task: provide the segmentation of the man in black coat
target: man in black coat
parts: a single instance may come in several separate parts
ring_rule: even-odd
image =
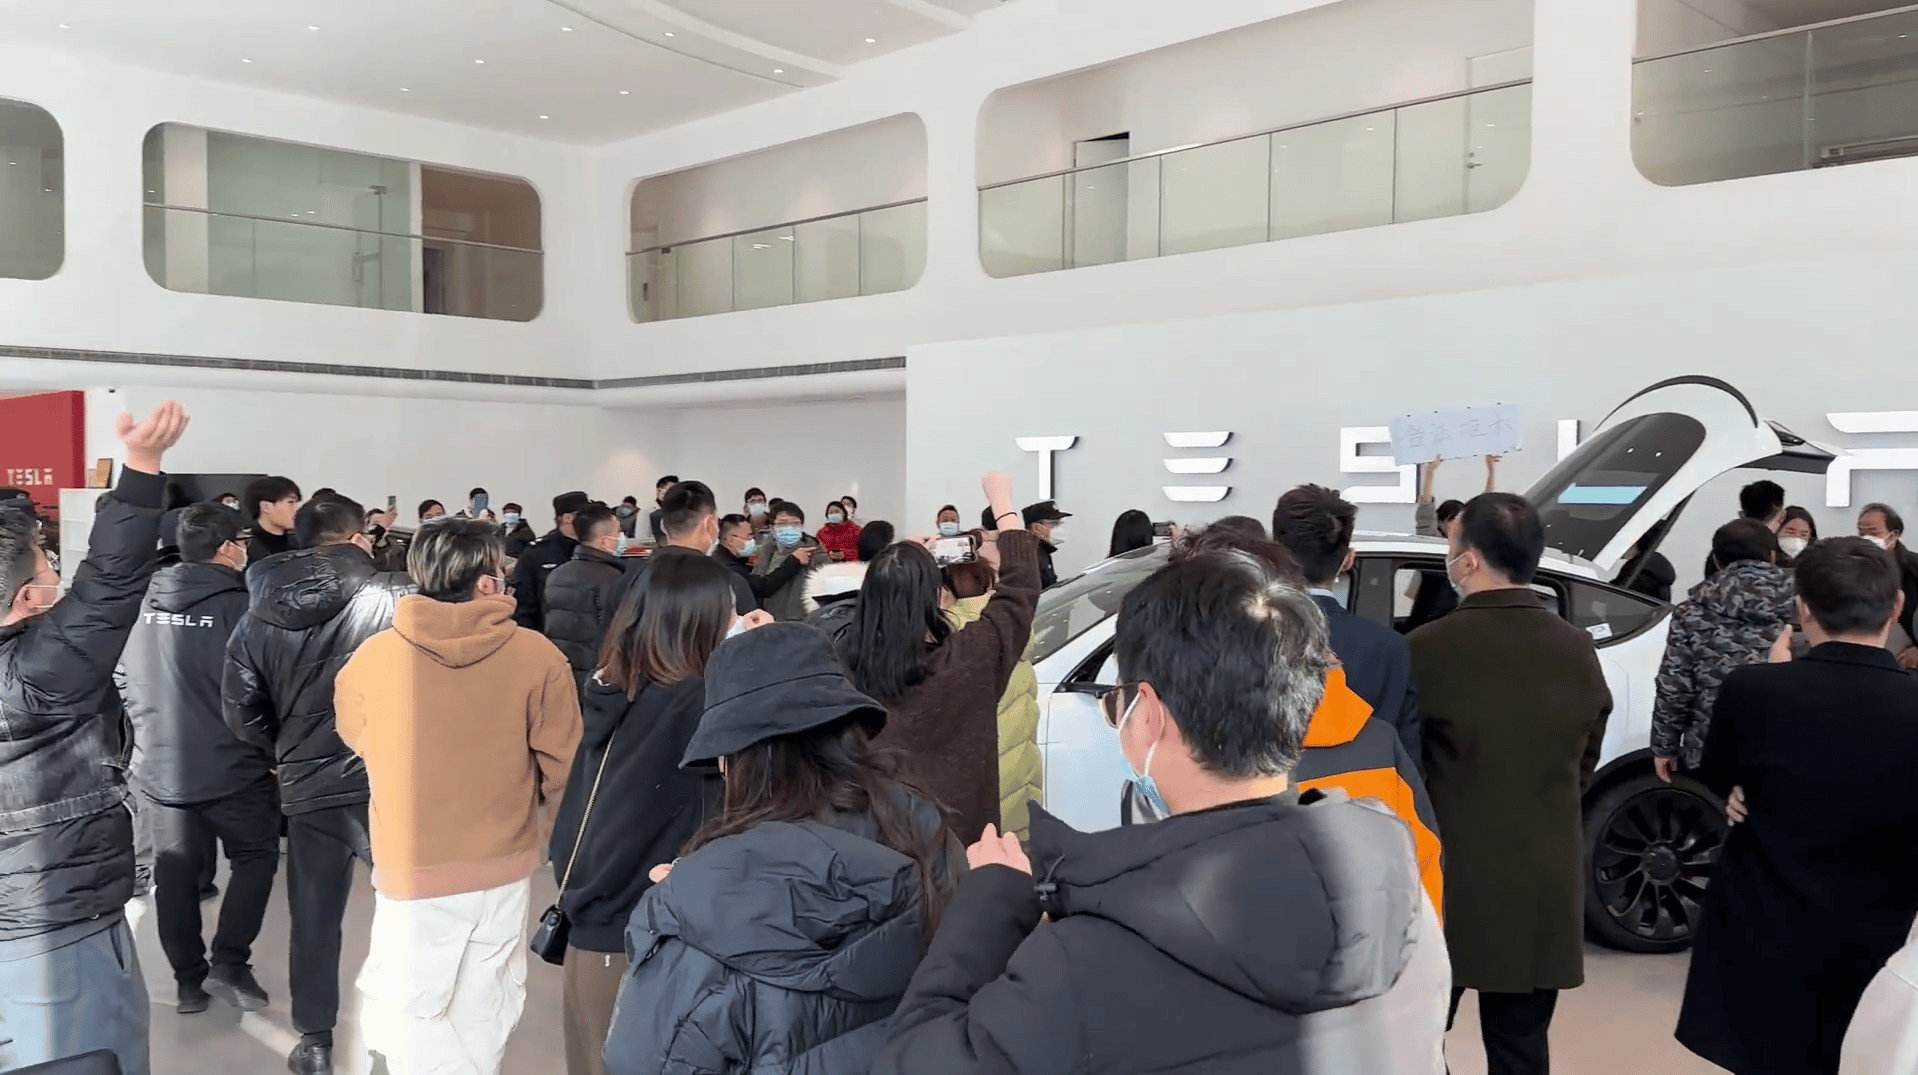
[[[167,401],[140,424],[121,414],[117,429],[127,454],[117,488],[96,513],[86,558],[73,571],[66,595],[41,545],[39,523],[30,511],[0,507],[0,771],[0,1022],[0,1068],[13,1070],[104,1049],[114,1052],[125,1075],[149,1075],[148,1001],[124,907],[134,894],[134,836],[122,771],[122,709],[112,676],[134,624],[154,565],[163,493],[161,455],[177,441],[189,421],[178,403]]]
[[[672,486],[661,508],[661,523],[668,541],[622,575],[606,584],[602,600],[608,625],[619,606],[636,590],[643,589],[650,577],[652,565],[666,557],[691,555],[704,556],[717,551],[720,529],[715,495],[704,482],[684,481]],[[756,591],[756,577],[734,573],[732,578],[736,614],[743,616],[759,608],[761,600]],[[811,553],[809,549],[804,561],[810,562]],[[767,579],[780,576],[775,570]]]
[[[1040,549],[1040,579],[1042,589],[1048,589],[1057,584],[1058,578],[1053,559],[1061,542],[1054,540],[1061,522],[1073,516],[1060,510],[1054,501],[1047,500],[1033,504],[1023,509],[1022,516],[1025,527],[1039,539]],[[990,531],[998,528],[999,520],[995,520],[985,528]]]
[[[1918,601],[1918,553],[1913,553],[1904,543],[1904,524],[1898,512],[1883,503],[1868,504],[1861,512],[1858,521],[1858,532],[1860,536],[1891,553],[1899,569],[1899,581],[1904,603],[1897,619],[1907,638],[1918,639]],[[1918,644],[1905,648],[1897,654],[1899,666],[1907,671],[1918,670]]]
[[[291,921],[292,1022],[303,1037],[288,1062],[295,1075],[331,1075],[332,1032],[338,1015],[341,930],[353,879],[354,859],[371,863],[367,807],[370,795],[364,763],[342,743],[335,725],[334,679],[362,642],[390,626],[398,599],[416,588],[405,574],[376,571],[362,506],[338,496],[314,499],[300,510],[297,527],[301,548],[255,566],[247,573],[252,605],[230,640],[222,694],[227,724],[241,739],[273,754],[288,832],[288,898]]]
[[[554,570],[546,580],[544,591],[544,633],[567,658],[583,693],[586,681],[597,668],[600,644],[613,611],[603,603],[624,571],[623,559],[616,554],[621,534],[615,513],[603,504],[594,503],[574,515],[574,525],[579,542],[571,561]]]
[[[261,928],[279,864],[280,808],[268,753],[237,738],[224,721],[221,691],[228,640],[247,612],[248,596],[242,576],[247,554],[240,515],[218,504],[197,504],[182,511],[176,541],[181,560],[154,575],[122,661],[121,691],[135,732],[130,774],[155,846],[155,904],[160,941],[175,974],[181,1014],[206,1011],[212,992],[246,1011],[265,1007],[269,998],[250,970],[251,947]],[[204,831],[223,841],[233,868],[208,964],[200,904],[200,880],[213,862]]]
[[[1241,558],[1210,552],[1165,568],[1127,595],[1116,629],[1121,686],[1100,700],[1132,778],[1131,787],[1167,819],[1151,824],[1080,834],[1034,806],[1030,862],[1016,840],[992,831],[968,852],[974,870],[965,877],[896,1012],[874,1075],[1056,1075],[1067,1072],[1235,1075],[1432,1071],[1440,1068],[1447,978],[1436,913],[1423,894],[1406,826],[1384,810],[1337,794],[1297,793],[1288,780],[1335,659],[1310,596]]]
[[[1414,764],[1422,764],[1422,727],[1417,686],[1412,670],[1409,643],[1396,630],[1348,612],[1333,589],[1340,575],[1351,570],[1354,558],[1352,542],[1356,526],[1356,509],[1331,489],[1307,484],[1282,495],[1274,512],[1272,537],[1292,552],[1311,587],[1313,597],[1326,616],[1331,645],[1344,668],[1348,686],[1372,707],[1373,715],[1393,726]]]
[[[1794,570],[1801,622],[1814,648],[1800,660],[1741,668],[1725,679],[1715,706],[1698,779],[1748,814],[1730,833],[1707,890],[1676,1037],[1693,1052],[1740,1075],[1830,1075],[1838,1070],[1844,1034],[1866,985],[1904,943],[1918,909],[1918,802],[1909,791],[1912,760],[1918,757],[1918,679],[1901,672],[1884,642],[1903,605],[1899,566],[1884,552],[1854,537],[1815,544],[1798,559]]]
[[[544,584],[552,572],[571,560],[579,543],[575,526],[575,516],[594,502],[582,491],[571,491],[554,497],[555,529],[522,551],[517,557],[512,582],[516,605],[515,620],[522,626],[537,631],[544,631]]]

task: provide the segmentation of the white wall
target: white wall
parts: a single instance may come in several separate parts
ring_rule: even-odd
[[[895,395],[853,400],[660,409],[623,409],[606,412],[607,436],[614,447],[604,481],[619,496],[632,495],[647,503],[657,478],[667,474],[705,482],[715,490],[722,513],[740,511],[742,492],[756,485],[772,496],[796,501],[806,510],[809,530],[818,526],[825,503],[848,493],[859,499],[862,519],[885,519],[899,525],[906,502],[906,402]]]
[[[1637,36],[1637,4],[1536,0],[1531,165],[1523,190],[1497,211],[1003,280],[988,279],[979,263],[977,118],[988,97],[1002,89],[1320,6],[1303,0],[1216,0],[1199,6],[1123,0],[1026,0],[983,14],[971,32],[861,65],[846,81],[605,148],[596,157],[603,188],[911,110],[924,117],[928,129],[929,255],[920,285],[903,293],[641,325],[628,324],[618,292],[594,308],[592,335],[602,377],[900,354],[918,344],[1338,304],[1364,300],[1805,258],[1918,249],[1918,217],[1908,211],[1918,163],[1910,160],[1678,188],[1661,188],[1640,175],[1631,158],[1632,58]],[[1304,85],[1337,78],[1369,45],[1356,39],[1304,59],[1295,73]]]
[[[1397,484],[1397,475],[1351,474],[1342,470],[1341,427],[1386,425],[1398,415],[1497,402],[1521,406],[1526,448],[1507,459],[1501,485],[1522,492],[1556,462],[1556,421],[1578,419],[1588,431],[1631,393],[1674,375],[1720,376],[1745,392],[1759,413],[1815,440],[1846,448],[1911,447],[1918,434],[1848,435],[1833,428],[1830,411],[1918,411],[1918,380],[1898,373],[1918,325],[1918,310],[1900,297],[1918,287],[1918,255],[1904,254],[1617,278],[914,348],[908,362],[908,513],[924,516],[990,468],[1013,474],[1021,503],[1039,498],[1040,463],[1014,443],[1020,436],[1077,436],[1078,444],[1055,457],[1055,491],[1062,507],[1078,514],[1060,566],[1077,569],[1103,554],[1113,519],[1129,507],[1188,522],[1241,513],[1268,520],[1278,494],[1300,482],[1379,488]],[[1830,508],[1823,477],[1781,476],[1793,503],[1810,507],[1825,534],[1849,533],[1858,505],[1880,499],[1918,517],[1918,492],[1911,472],[1865,471],[1842,483],[1852,506]],[[1713,529],[1736,514],[1736,489],[1754,476],[1740,472],[1704,488],[1666,546],[1684,584],[1695,580]],[[1230,496],[1217,504],[1175,504],[1162,487],[1196,483],[1167,473],[1164,459],[1199,454],[1229,455]],[[1439,495],[1466,497],[1483,488],[1483,467],[1463,460],[1443,467]],[[1162,433],[1229,430],[1232,439],[1216,454],[1168,449]],[[1405,532],[1412,522],[1410,505],[1363,506],[1360,528]],[[982,383],[1019,385],[981,409],[954,408],[948,402]]]
[[[489,489],[495,509],[509,501],[521,502],[534,526],[551,528],[551,497],[576,487],[613,500],[625,492],[603,481],[613,454],[601,411],[551,404],[241,391],[185,385],[125,385],[87,389],[87,460],[124,457],[112,423],[121,410],[142,416],[161,399],[178,398],[192,415],[192,425],[178,447],[167,454],[167,467],[180,472],[284,474],[294,479],[306,494],[329,485],[373,508],[383,507],[387,495],[397,496],[403,519],[411,520],[419,502],[430,497],[455,506],[475,485]]]
[[[817,136],[745,156],[642,180],[633,193],[633,248],[638,249],[852,211],[926,196],[926,131],[917,115],[903,115]]]
[[[65,133],[67,252],[61,273],[46,282],[0,280],[0,338],[8,344],[566,376],[581,376],[590,364],[587,334],[602,277],[623,286],[618,260],[595,265],[598,235],[623,237],[616,195],[596,200],[586,150],[439,122],[183,78],[17,43],[0,43],[0,95],[32,102],[51,112]],[[142,140],[153,125],[174,122],[347,150],[526,177],[540,191],[545,209],[547,305],[540,319],[525,324],[168,292],[148,278],[142,254]]]

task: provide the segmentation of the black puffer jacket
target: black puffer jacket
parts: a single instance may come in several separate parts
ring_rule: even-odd
[[[106,915],[119,915],[134,891],[133,834],[119,747],[123,714],[112,675],[136,618],[155,560],[164,484],[159,476],[124,469],[115,493],[96,514],[86,558],[73,573],[70,591],[46,613],[0,629],[0,954]]]
[[[555,529],[525,549],[516,559],[512,581],[516,603],[515,620],[522,626],[543,633],[545,606],[543,596],[546,580],[553,572],[571,560],[579,544],[578,540]]]
[[[364,640],[390,627],[398,598],[417,589],[406,574],[377,572],[371,557],[354,545],[333,545],[283,554],[250,568],[248,579],[252,606],[230,641],[223,693],[227,724],[242,739],[274,754],[278,764],[283,808],[288,815],[368,802],[369,788],[363,762],[343,745],[335,728],[334,688],[337,674]]]
[[[247,612],[249,597],[240,572],[215,563],[180,563],[158,570],[151,583],[121,663],[122,696],[134,728],[131,772],[135,788],[158,802],[177,805],[205,802],[237,793],[267,775],[272,762],[267,752],[236,737],[223,720],[222,683],[229,639]]]
[[[679,862],[665,881],[649,890],[632,916],[625,940],[631,965],[617,1004],[603,1058],[609,1075],[779,1072],[783,1075],[864,1075],[884,1040],[885,1022],[904,991],[927,941],[926,896],[917,867],[908,857],[879,843],[869,815],[838,816],[830,822],[770,822],[708,844]],[[933,883],[947,888],[964,868],[964,851],[946,833],[947,849]],[[914,799],[912,816],[931,841],[944,831],[937,809]]]
[[[596,668],[599,646],[614,609],[602,599],[613,592],[616,581],[625,573],[621,558],[583,543],[575,549],[572,560],[552,571],[545,581],[543,592],[543,632],[566,657],[575,674],[575,679],[581,686]]]

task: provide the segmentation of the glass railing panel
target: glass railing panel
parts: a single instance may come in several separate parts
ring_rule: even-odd
[[[1273,197],[1270,179],[1272,141],[1267,135],[1167,154],[1161,164],[1160,221],[1159,247],[1162,254],[1184,253],[1266,241],[1270,236]]]
[[[682,244],[675,247],[677,276],[677,317],[699,316],[727,312],[733,309],[733,241],[729,237]]]
[[[915,202],[859,213],[860,241],[860,293],[866,295],[894,292],[908,289],[918,282],[925,268],[927,227],[925,202]]]
[[[1267,137],[1271,155],[1270,230],[1264,238],[1279,239],[1387,224],[1393,221],[1395,131],[1394,113],[1383,112],[1282,131]]]
[[[543,255],[534,251],[428,239],[423,250],[422,304],[425,313],[513,321],[531,321],[543,308]]]
[[[1126,247],[1128,261],[1162,256],[1160,207],[1162,196],[1163,157],[1149,157],[1127,163],[1128,209]]]
[[[1047,176],[980,190],[980,258],[987,275],[997,278],[1060,270],[1067,267],[1066,248],[1065,185],[1070,176]]]
[[[1068,201],[1067,218],[1072,268],[1126,261],[1130,257],[1129,240],[1132,211],[1131,178],[1134,166],[1130,161],[1072,173],[1065,188]]]
[[[732,238],[733,310],[743,310],[793,304],[795,295],[794,264],[795,230],[789,227],[739,235]]]
[[[1642,61],[1634,66],[1633,156],[1642,174],[1661,185],[1685,185],[1797,170],[1807,166],[1804,125],[1808,38],[1801,33],[1730,44],[1693,53]]]
[[[861,237],[860,217],[856,214],[808,222],[794,226],[795,296],[796,302],[810,302],[852,297],[860,295]]]
[[[1816,167],[1918,154],[1918,11],[1907,11],[1809,30],[1809,100],[1806,112],[1807,164]]]
[[[1395,124],[1395,175],[1393,180],[1392,213],[1394,221],[1403,222],[1460,215],[1467,212],[1467,178],[1470,173],[1471,97],[1458,97],[1399,108]],[[1282,134],[1274,140],[1289,140]]]
[[[1465,169],[1466,213],[1487,212],[1509,203],[1523,186],[1529,172],[1532,140],[1532,87],[1528,84],[1476,93],[1466,98],[1468,139]]]

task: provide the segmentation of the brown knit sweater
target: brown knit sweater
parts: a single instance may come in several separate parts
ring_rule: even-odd
[[[877,742],[905,751],[915,783],[944,805],[959,813],[953,829],[966,845],[977,840],[986,824],[999,824],[998,703],[1030,639],[1040,588],[1037,538],[1026,530],[1009,530],[997,535],[1002,563],[994,595],[979,618],[949,636],[930,656],[927,678],[898,698],[885,701],[889,719]]]
[[[577,690],[566,658],[542,634],[516,626],[512,598],[492,596],[454,604],[412,594],[399,600],[392,628],[367,640],[340,672],[336,684],[337,727],[342,740],[364,760],[371,784],[370,825],[376,890],[391,899],[412,900],[483,891],[527,878],[536,870],[544,845],[540,807],[556,810],[582,730]]]

